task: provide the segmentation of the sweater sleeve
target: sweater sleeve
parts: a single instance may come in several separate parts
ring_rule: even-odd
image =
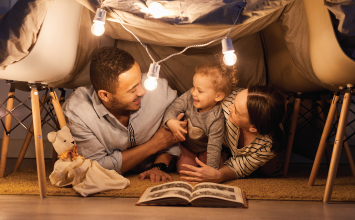
[[[207,165],[212,167],[216,169],[218,169],[220,164],[221,152],[222,148],[223,138],[225,128],[224,121],[224,117],[222,113],[220,117],[211,124],[209,131],[208,137],[207,154]]]
[[[249,175],[270,160],[275,157],[275,153],[271,150],[272,142],[267,142],[261,145],[257,143],[252,144],[241,149],[239,149],[244,151],[230,158],[223,164],[230,167],[235,173],[237,178],[242,178]]]
[[[181,97],[176,98],[166,110],[163,120],[164,127],[165,126],[168,130],[168,126],[166,124],[167,121],[171,119],[176,119],[176,118],[180,113],[184,113],[187,109],[188,105],[188,99],[191,94],[190,90],[179,96]]]

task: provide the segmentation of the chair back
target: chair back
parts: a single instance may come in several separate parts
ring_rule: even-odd
[[[348,84],[355,84],[355,61],[345,54],[340,46],[336,37],[329,12],[323,1],[325,0],[303,0],[307,17],[308,27],[309,25],[310,51],[310,55],[313,69],[318,79],[327,84],[339,87],[344,87]]]
[[[301,92],[301,93],[321,91],[326,89],[312,82],[303,76],[295,66],[294,62],[285,41],[285,37],[283,34],[279,23],[276,22],[271,24],[265,28],[261,32],[263,41],[267,67],[268,71],[268,79],[270,84],[277,89],[283,92],[288,93],[296,93]]]
[[[73,69],[76,56],[79,37],[79,32],[81,13],[83,6],[74,0],[55,0],[51,7],[48,10],[41,29],[39,33],[37,41],[28,55],[23,59],[15,63],[10,65],[4,70],[0,70],[0,79],[30,82],[47,83],[55,81],[64,78]]]

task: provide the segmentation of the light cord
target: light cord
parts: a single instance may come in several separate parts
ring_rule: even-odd
[[[234,22],[234,23],[229,31],[225,37],[226,39],[230,33],[235,25],[238,19],[241,12],[243,11],[246,4],[246,0],[243,0],[243,7],[242,5],[241,10],[239,10],[238,14]]]
[[[123,28],[130,33],[131,33],[147,52],[147,53],[152,61],[157,64],[161,63],[165,61],[174,56],[179,55],[183,53],[188,49],[192,47],[203,47],[208,45],[214,42],[219,40],[226,39],[232,30],[236,23],[239,17],[241,12],[243,11],[246,4],[246,0],[243,0],[243,4],[244,3],[240,11],[239,11],[234,23],[225,37],[221,37],[213,40],[207,43],[203,44],[192,45],[188,46],[183,50],[177,53],[172,54],[165,58],[157,62],[156,62],[150,53],[147,46],[142,42],[140,40],[135,34],[124,26],[122,21],[118,14],[108,6],[102,6],[100,7],[104,7],[114,14]]]
[[[124,26],[122,21],[121,20],[121,19],[116,12],[111,9],[110,7],[106,6],[104,6],[108,9],[114,14],[120,23],[123,28],[134,36],[136,39],[142,46],[147,52],[149,56],[153,62],[154,63],[156,63],[152,56],[151,55],[146,45],[142,42],[140,40],[135,34]]]

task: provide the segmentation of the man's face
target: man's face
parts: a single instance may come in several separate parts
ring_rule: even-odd
[[[141,98],[146,92],[142,86],[142,74],[139,66],[137,62],[135,62],[131,69],[119,75],[118,80],[118,86],[116,89],[116,93],[112,95],[111,105],[111,109],[115,111],[135,111],[139,109],[141,102]]]

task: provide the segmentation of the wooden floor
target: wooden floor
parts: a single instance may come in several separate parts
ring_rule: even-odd
[[[236,209],[230,208],[208,208],[186,207],[169,207],[135,206],[137,198],[92,197],[85,198],[81,197],[57,196],[52,196],[42,199],[38,196],[0,195],[0,220],[7,219],[24,219],[28,220],[37,219],[73,219],[77,220],[82,219],[88,220],[95,219],[105,220],[112,219],[122,219],[126,220],[143,219],[157,219],[161,220],[168,219],[198,220],[217,219],[270,219],[274,220],[281,219],[295,220],[304,219],[325,219],[329,220],[336,219],[346,220],[355,219],[355,202],[322,204],[322,202],[296,201],[276,201],[248,200],[248,209],[240,208]],[[30,166],[34,164],[34,160],[26,160],[22,167]],[[13,162],[11,159],[8,163],[7,171],[10,172]]]

